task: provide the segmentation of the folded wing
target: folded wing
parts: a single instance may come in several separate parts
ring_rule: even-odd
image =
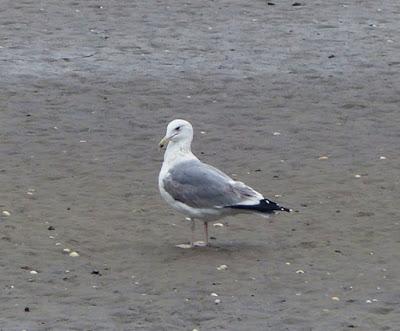
[[[231,178],[219,170],[209,165],[203,163],[197,160],[192,160],[179,163],[170,169],[168,174],[163,180],[163,185],[166,192],[175,200],[194,208],[225,208],[237,206],[246,206],[257,205],[263,199],[262,195],[243,183],[235,181]]]

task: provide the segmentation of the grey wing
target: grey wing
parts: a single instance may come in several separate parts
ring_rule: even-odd
[[[255,199],[263,198],[260,194],[242,183],[233,181],[230,177],[213,167],[195,160],[180,163],[170,169],[168,174],[163,180],[164,188],[174,199],[194,208],[218,208],[240,204],[250,198]]]

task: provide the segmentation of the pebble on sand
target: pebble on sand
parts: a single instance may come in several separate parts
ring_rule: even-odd
[[[330,298],[334,301],[340,301],[340,298],[335,296],[334,296]]]
[[[80,256],[79,253],[78,253],[74,251],[70,253],[69,256],[74,257],[79,257]]]
[[[10,216],[11,214],[9,211],[5,210],[3,210],[2,213],[4,216]]]
[[[354,175],[355,178],[361,178],[361,175],[359,174]]]
[[[218,294],[216,293],[211,293],[211,296],[218,297]]]
[[[383,156],[378,157],[381,159],[379,160],[386,160],[386,158],[387,157]]]
[[[306,273],[302,270],[300,269],[296,271],[296,274],[302,274]]]
[[[225,270],[229,267],[227,265],[223,264],[219,266],[218,265],[217,270],[222,271],[220,270]]]
[[[71,252],[72,251],[68,248],[64,248],[63,251],[67,253]]]
[[[221,300],[219,299],[215,299],[214,303],[217,304],[221,303]]]
[[[326,156],[321,156],[320,155],[319,160],[326,160],[330,157]]]
[[[223,227],[225,226],[221,223],[214,223],[213,226],[216,227]]]
[[[34,270],[32,270],[31,269],[30,274],[35,275],[33,274],[38,274],[38,272]]]

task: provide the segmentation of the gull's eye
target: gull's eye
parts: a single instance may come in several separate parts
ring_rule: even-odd
[[[179,126],[174,129],[177,131],[179,131],[181,128],[181,126]]]

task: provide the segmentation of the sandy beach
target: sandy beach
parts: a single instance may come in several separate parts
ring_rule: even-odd
[[[0,285],[0,329],[6,331],[88,330],[155,331],[163,330],[234,331],[395,331],[400,329],[400,158],[399,154],[400,136],[400,3],[396,1],[348,1],[294,0],[134,1],[96,1],[4,0],[0,2],[0,182]],[[173,211],[159,196],[157,180],[163,157],[157,145],[170,119],[183,118],[192,122],[195,132],[193,150],[196,155],[296,212],[265,219],[254,214],[222,219],[223,227],[210,227],[211,247],[183,250],[174,246],[190,239],[190,226],[183,216]],[[200,223],[197,235],[202,236]]]

